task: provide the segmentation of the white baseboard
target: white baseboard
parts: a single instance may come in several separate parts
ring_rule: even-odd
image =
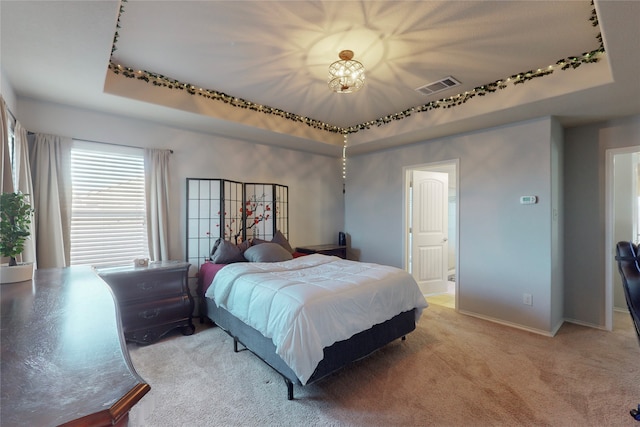
[[[547,331],[529,327],[522,325],[487,316],[481,315],[463,310],[457,309],[459,313],[489,321],[495,323],[507,326],[526,331],[550,337],[553,337],[557,331],[557,329],[553,331]]]
[[[589,322],[580,321],[575,319],[565,318],[564,321],[570,323],[582,326],[598,329],[603,330],[607,330],[607,328],[603,325],[594,324]]]

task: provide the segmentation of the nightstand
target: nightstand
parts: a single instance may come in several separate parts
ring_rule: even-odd
[[[312,254],[316,253],[326,255],[336,256],[341,258],[346,259],[346,254],[347,246],[338,245],[332,244],[326,244],[322,245],[317,245],[298,247],[296,249],[297,252],[308,254]]]
[[[191,335],[195,330],[192,320],[194,302],[188,288],[188,277],[189,263],[180,261],[159,261],[152,262],[147,266],[136,266],[112,267],[97,269],[97,273],[111,288],[117,300],[124,333],[126,340],[142,344],[149,344],[154,342],[170,331],[176,328],[181,328],[183,335]]]

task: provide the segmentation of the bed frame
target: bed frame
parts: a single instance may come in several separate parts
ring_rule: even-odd
[[[327,376],[348,364],[364,357],[398,338],[404,340],[406,335],[415,329],[415,308],[397,315],[388,321],[375,325],[369,329],[359,333],[346,340],[337,342],[330,346],[324,348],[324,357],[307,383],[310,384]],[[272,340],[265,337],[257,330],[247,325],[226,310],[217,306],[212,299],[206,297],[207,316],[234,339],[234,351],[239,352],[238,343],[250,351],[281,375],[286,383],[288,400],[293,400],[293,385],[303,385],[291,369],[276,352]]]

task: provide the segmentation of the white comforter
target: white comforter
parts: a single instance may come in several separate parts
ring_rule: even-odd
[[[416,308],[416,322],[428,305],[412,276],[403,270],[394,267],[345,260],[335,257],[315,254],[277,263],[237,263],[226,266],[219,271],[205,294],[219,305],[272,340],[278,354],[291,368],[303,384],[306,383],[323,357],[323,348],[390,319],[399,313]]]

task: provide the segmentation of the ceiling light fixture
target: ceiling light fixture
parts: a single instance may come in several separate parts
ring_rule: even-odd
[[[365,70],[363,65],[359,62],[352,59],[354,55],[353,51],[349,50],[344,50],[339,53],[340,60],[333,63],[329,66],[329,70],[328,85],[331,90],[337,93],[350,93],[355,92],[363,87],[365,78]]]

